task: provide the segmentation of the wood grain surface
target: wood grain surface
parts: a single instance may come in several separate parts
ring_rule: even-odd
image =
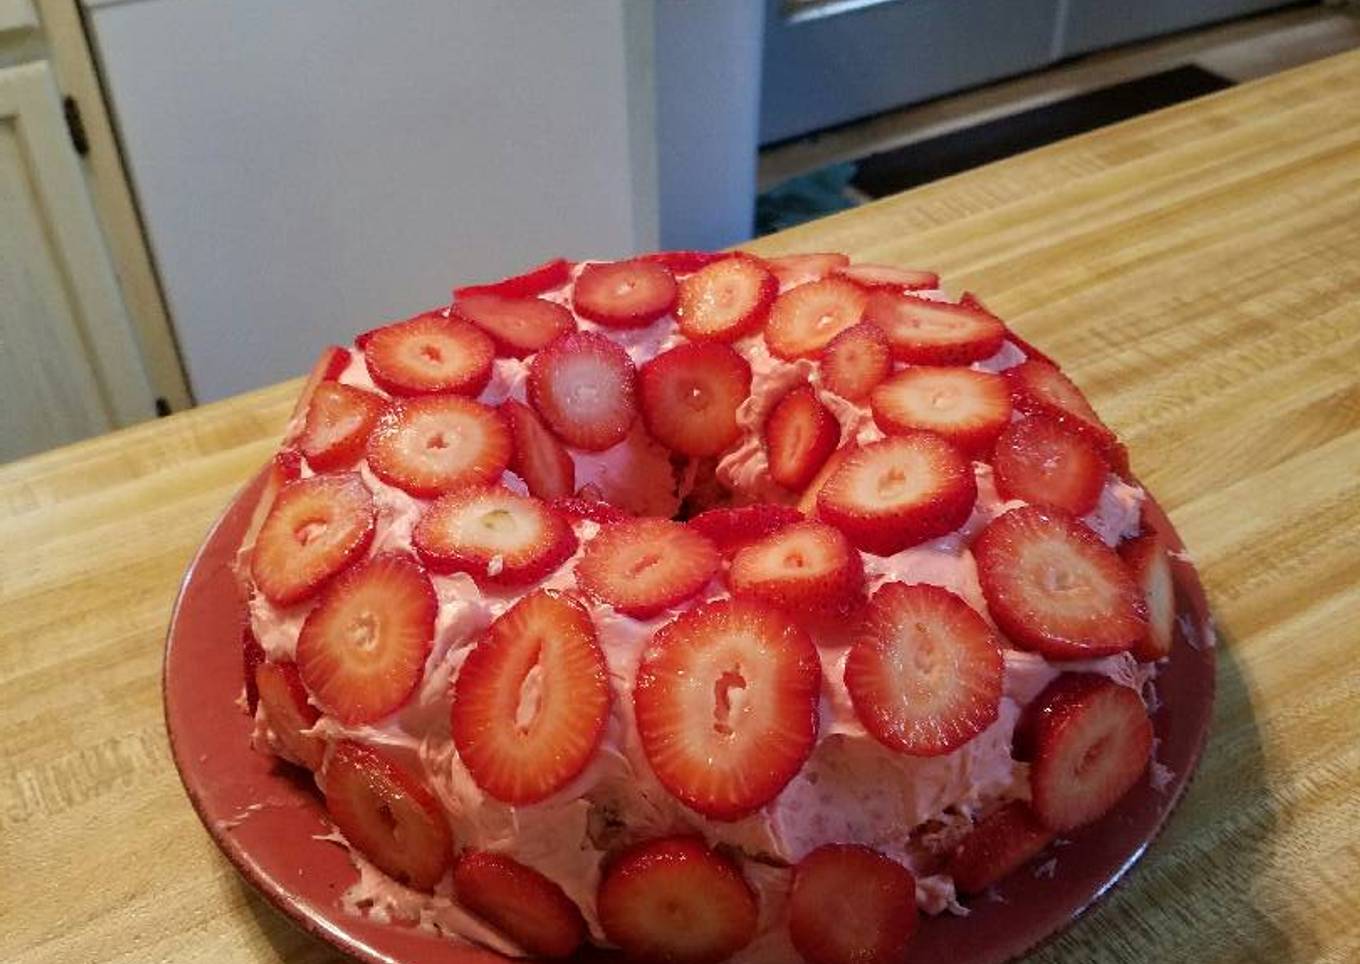
[[[1218,703],[1207,752],[1184,804],[1127,882],[1093,912],[1035,955],[1041,961],[1354,961],[1360,959],[1360,429],[1360,53],[1349,54],[1052,146],[755,243],[758,252],[841,249],[860,259],[940,269],[951,288],[971,290],[1065,365],[1131,447],[1135,468],[1162,502],[1195,556],[1220,628]],[[182,793],[163,734],[160,695],[162,638],[180,575],[214,516],[272,451],[297,385],[286,384],[0,468],[0,960],[12,962],[167,961],[331,961],[334,956],[253,895],[212,845]]]

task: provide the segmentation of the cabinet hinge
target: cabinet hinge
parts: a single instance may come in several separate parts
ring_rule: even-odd
[[[63,111],[74,149],[81,156],[87,156],[89,152],[89,143],[78,103],[73,97],[67,96],[63,98]]]

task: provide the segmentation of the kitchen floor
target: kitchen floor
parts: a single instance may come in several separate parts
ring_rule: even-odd
[[[1255,79],[1360,46],[1360,3],[1296,8],[1186,32],[1078,58],[1056,67],[873,117],[761,151],[758,170],[761,222],[773,230],[885,194],[881,176],[871,187],[863,176],[868,165],[856,163],[878,155],[873,164],[884,168],[881,156],[902,148],[916,147],[899,155],[930,154],[929,166],[895,175],[894,190],[995,159],[998,141],[1012,143],[1014,154],[1033,146],[1046,128],[1064,136],[1130,116],[1143,104],[1150,110],[1227,85]],[[979,151],[979,142],[991,142],[991,148]]]

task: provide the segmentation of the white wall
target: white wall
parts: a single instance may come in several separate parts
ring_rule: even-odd
[[[358,330],[446,301],[452,284],[502,275],[551,256],[613,256],[658,246],[651,4],[620,0],[539,3],[534,0],[286,0],[84,0],[150,240],[197,398],[205,402],[305,371],[322,343],[347,340]]]

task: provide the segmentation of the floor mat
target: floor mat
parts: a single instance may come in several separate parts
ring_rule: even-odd
[[[851,161],[827,166],[808,174],[793,178],[759,195],[756,201],[756,227],[758,235],[769,234],[855,206],[863,200],[847,190],[857,171],[857,165]]]

